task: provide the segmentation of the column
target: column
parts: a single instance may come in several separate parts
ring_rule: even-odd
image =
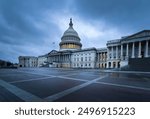
[[[118,46],[116,46],[116,59],[118,59]]]
[[[129,49],[129,45],[127,43],[126,46],[126,59],[128,59],[128,54],[129,50],[127,49]]]
[[[113,46],[112,45],[112,49],[110,50],[112,50],[112,54],[111,59],[115,59],[114,58]]]
[[[135,43],[133,41],[132,48],[132,58],[135,58]]]
[[[113,68],[113,60],[111,63],[111,68]]]
[[[116,67],[114,68],[118,68],[118,62],[116,60]]]
[[[99,53],[99,63],[101,60],[101,53]]]
[[[109,46],[107,49],[107,59],[108,61],[110,56],[109,55]]]
[[[106,53],[105,51],[104,55],[105,55],[104,61],[108,61],[107,60],[106,57],[107,59]]]
[[[104,54],[102,52],[102,62],[104,58]]]
[[[123,60],[123,45],[121,45],[121,60]]]
[[[61,62],[60,55],[59,53],[59,62]]]
[[[109,62],[107,60],[107,68],[109,68]]]
[[[138,58],[141,58],[141,42],[139,42],[139,47]]]
[[[146,42],[146,46],[145,57],[148,57],[148,39]]]
[[[72,64],[71,59],[71,53],[69,56],[69,62],[70,66],[69,66],[71,69],[71,62]]]
[[[102,53],[100,53],[100,61],[102,61]]]
[[[107,62],[107,68],[109,68],[109,64],[108,59],[109,61],[109,46],[107,49],[107,60],[106,58]]]

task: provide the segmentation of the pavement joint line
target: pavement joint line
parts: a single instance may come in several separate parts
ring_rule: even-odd
[[[8,82],[12,84],[14,83],[18,83],[25,82],[33,81],[46,79],[53,78],[52,76],[48,77],[45,77],[32,79],[23,80]]]
[[[99,82],[94,82],[96,83],[106,85],[115,86],[119,87],[130,88],[134,89],[143,90],[150,91],[150,88],[139,87],[135,86],[128,85],[118,84],[113,83]]]
[[[108,75],[101,77],[100,77],[90,81],[87,81],[87,82],[77,86],[71,88],[58,93],[47,97],[44,99],[47,101],[54,101],[65,96],[70,94],[76,91],[89,85],[96,82],[97,81],[102,79],[106,77]]]
[[[43,78],[30,79],[26,80],[16,81],[8,82],[12,84],[15,83],[26,82],[39,80],[51,78],[58,77],[56,78],[69,79],[79,81],[81,81],[86,82],[90,80],[81,79],[77,78],[67,77],[65,76],[70,76],[75,75],[77,74],[73,74],[71,75],[67,75],[55,76],[43,77],[45,78],[41,77]],[[91,80],[93,80],[92,78]]]
[[[34,102],[45,101],[43,100],[37,96],[34,95],[26,91],[19,88],[4,81],[0,79],[0,86],[4,87],[6,89],[21,99],[27,102]]]
[[[68,79],[80,81],[87,82],[90,80],[76,78],[69,77],[63,76],[56,76],[59,78]],[[93,80],[95,79],[90,79]],[[99,77],[99,76],[98,75],[98,77]]]
[[[43,74],[45,75],[41,74],[34,73],[28,72],[26,72],[24,73],[35,74],[45,76],[50,76],[52,78],[56,77],[57,78],[69,79],[73,80],[84,81],[84,82],[88,80],[74,78],[69,77],[65,77],[67,76],[76,75],[74,74],[67,75],[57,76],[51,75],[47,75]],[[18,71],[20,72],[24,72],[25,71]]]
[[[34,74],[46,76],[49,76],[53,78],[56,77],[58,78],[69,79],[82,81],[86,81],[88,80],[74,78],[68,77],[65,76],[77,75],[75,74],[63,75],[57,76],[51,75],[47,75],[43,74],[45,75],[41,74],[34,73],[28,72],[26,72],[24,73]],[[24,72],[25,71],[18,71],[20,72]]]
[[[62,76],[70,76],[77,75],[77,73],[73,73],[73,74],[61,75]],[[57,75],[57,77],[58,77],[58,76]]]
[[[76,72],[72,74],[62,75],[59,76],[67,76],[78,75],[79,72],[74,71]],[[90,76],[96,76],[100,74],[98,74],[90,74]],[[68,73],[68,72],[67,71],[67,73]],[[70,73],[70,72],[69,71],[69,73]],[[71,71],[71,73],[72,73],[72,72]],[[101,75],[102,75],[102,74],[101,73]]]
[[[69,79],[74,80],[87,82],[88,80],[76,78],[69,77],[61,76],[57,76],[58,78]]]

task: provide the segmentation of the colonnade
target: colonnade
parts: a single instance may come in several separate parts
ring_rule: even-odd
[[[127,43],[122,43],[121,45],[109,46],[107,50],[107,66],[108,64],[107,68],[118,68],[120,64],[119,65],[120,61],[128,61],[129,57],[132,58],[136,58],[149,57],[149,40],[145,40],[147,41],[139,41]],[[130,53],[132,54],[129,54]]]
[[[113,46],[109,46],[108,51],[107,49],[108,54],[107,58],[108,60],[112,59],[119,59],[124,60],[129,58],[129,46],[130,44],[132,48],[131,51],[132,49],[131,53],[132,53],[130,57],[133,58],[140,58],[143,56],[141,55],[142,49],[143,46],[142,45],[142,42],[145,46],[144,49],[145,48],[144,52],[143,57],[149,57],[149,42],[148,40],[146,41],[142,41],[129,43],[125,43],[120,45]],[[135,56],[135,43],[138,44],[138,56]],[[116,51],[115,55],[116,53],[115,58],[114,57],[114,51],[115,53]],[[119,48],[120,50],[120,55],[119,52]],[[124,53],[124,49],[125,51],[125,56]],[[111,53],[111,58],[110,56]],[[115,51],[114,49],[115,47]]]

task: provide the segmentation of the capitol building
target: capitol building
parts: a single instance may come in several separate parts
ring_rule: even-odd
[[[150,58],[150,44],[149,46],[150,40],[150,30],[144,30],[134,34],[118,39],[107,41],[106,46],[106,48],[93,48],[95,47],[83,49],[82,48],[81,40],[77,32],[74,30],[73,25],[72,19],[70,19],[69,27],[64,33],[59,44],[59,51],[53,50],[50,52],[44,55],[36,57],[32,56],[19,56],[19,67],[45,67],[66,68],[104,68],[102,69],[109,68],[119,68],[128,66],[130,62],[130,60],[135,59],[138,61],[138,59]]]

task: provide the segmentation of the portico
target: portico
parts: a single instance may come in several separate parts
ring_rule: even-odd
[[[107,60],[107,64],[108,64],[107,68],[118,68],[118,62],[120,62],[121,66],[122,67],[129,64],[128,63],[129,58],[145,58],[150,56],[150,49],[149,45],[150,39],[150,32],[146,31],[142,31],[140,32],[132,35],[130,36],[120,38],[122,39],[109,41],[107,43],[107,56],[108,56]]]

